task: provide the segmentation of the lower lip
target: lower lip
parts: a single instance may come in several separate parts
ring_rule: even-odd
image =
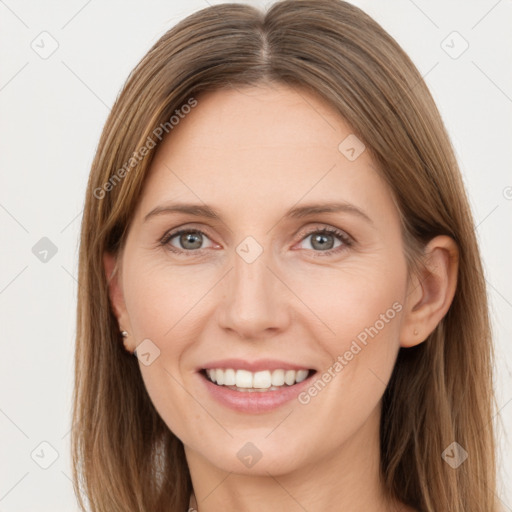
[[[212,382],[201,373],[199,373],[201,379],[205,384],[207,389],[216,400],[223,405],[238,411],[248,413],[261,413],[271,411],[292,400],[306,387],[310,384],[311,380],[315,373],[311,374],[303,381],[292,386],[284,386],[278,390],[270,391],[258,391],[250,392],[236,391],[224,386],[220,386]]]

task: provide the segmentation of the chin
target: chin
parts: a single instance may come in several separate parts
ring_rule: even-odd
[[[282,443],[274,443],[269,440],[262,440],[261,431],[258,436],[254,436],[255,441],[250,441],[251,436],[235,437],[228,442],[218,440],[219,449],[214,451],[209,450],[203,451],[197,450],[200,456],[209,460],[211,464],[223,471],[246,475],[266,477],[270,474],[274,476],[293,472],[305,464],[304,458],[305,454],[299,449],[305,447],[303,442],[295,444],[288,443],[283,447]],[[296,454],[300,451],[302,456],[299,460]]]

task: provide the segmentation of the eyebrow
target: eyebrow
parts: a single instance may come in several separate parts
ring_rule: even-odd
[[[300,219],[314,215],[325,213],[336,213],[341,212],[356,215],[370,224],[374,224],[371,218],[365,212],[354,205],[346,202],[326,202],[328,203],[310,204],[291,208],[285,213],[284,218]],[[157,206],[144,217],[144,222],[148,221],[152,217],[164,214],[181,213],[218,220],[222,220],[221,214],[211,207],[205,204],[183,203],[170,203]]]

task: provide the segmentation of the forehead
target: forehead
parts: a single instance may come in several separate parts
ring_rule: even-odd
[[[307,202],[328,200],[365,204],[376,202],[382,207],[392,208],[390,192],[377,171],[368,151],[364,151],[354,160],[349,160],[339,147],[344,140],[352,141],[354,136],[349,125],[323,100],[301,89],[273,85],[238,89],[226,89],[205,93],[197,97],[197,106],[176,125],[159,146],[147,179],[141,203],[142,214],[158,202],[173,200],[213,203],[253,214],[273,208],[278,212],[303,200]]]
[[[247,87],[239,89],[225,89],[204,93],[198,97],[198,106],[174,128],[162,145],[162,153],[169,146],[181,146],[184,141],[189,148],[200,147],[212,151],[230,149],[230,155],[242,154],[249,150],[273,149],[272,155],[300,148],[304,151],[321,148],[336,155],[339,136],[345,132],[350,134],[350,128],[322,99],[303,90],[282,85]]]

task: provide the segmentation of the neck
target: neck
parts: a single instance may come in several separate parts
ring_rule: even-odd
[[[380,459],[379,431],[380,407],[377,407],[365,423],[336,449],[322,455],[315,454],[315,459],[291,472],[283,474],[273,474],[271,468],[260,469],[259,473],[254,475],[241,474],[225,471],[214,465],[197,452],[185,446],[185,451],[193,485],[195,502],[193,506],[200,512],[218,512],[226,510],[232,510],[280,512],[284,510],[292,512],[324,512],[328,510],[343,510],[347,512],[362,510],[371,510],[386,512],[394,512],[402,509],[398,504],[390,503],[381,480],[379,467]]]

